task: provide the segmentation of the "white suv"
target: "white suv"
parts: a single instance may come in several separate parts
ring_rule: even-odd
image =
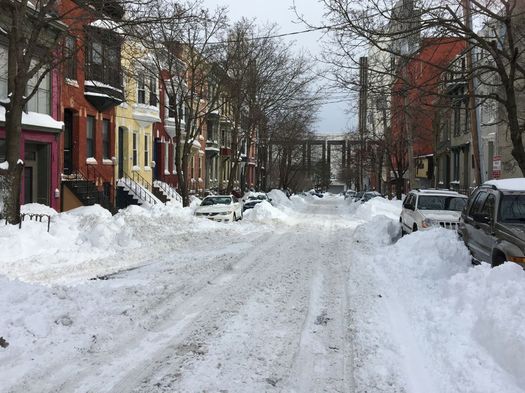
[[[467,196],[458,193],[454,191],[429,189],[425,190],[411,190],[404,200],[400,220],[403,234],[414,232],[414,231],[428,229],[432,227],[440,226],[444,228],[456,230],[461,214],[461,212],[467,201]]]

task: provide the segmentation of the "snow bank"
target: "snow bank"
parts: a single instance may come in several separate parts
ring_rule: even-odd
[[[367,219],[374,216],[381,215],[389,218],[393,220],[398,221],[401,213],[402,202],[398,200],[390,200],[379,197],[376,197],[364,203],[357,202],[352,205],[357,206],[355,212],[355,217],[362,219]]]
[[[50,207],[42,204],[35,203],[31,203],[31,204],[22,205],[21,208],[21,213],[34,214],[47,214],[51,216],[58,214],[57,211]]]
[[[401,229],[399,223],[384,215],[372,215],[371,212],[368,212],[369,221],[356,227],[354,234],[354,240],[363,244],[378,245],[389,245],[400,235]]]
[[[521,392],[525,389],[525,359],[523,355],[525,348],[525,272],[517,265],[507,264],[492,270],[487,264],[472,268],[468,251],[455,232],[439,228],[416,232],[388,245],[396,240],[397,216],[393,207],[390,212],[391,219],[380,215],[372,216],[380,209],[389,210],[381,201],[374,199],[374,203],[367,208],[365,204],[357,210],[356,215],[373,217],[355,231],[356,249],[352,259],[352,274],[359,276],[351,284],[379,294],[375,299],[365,298],[356,290],[350,294],[356,311],[354,327],[356,334],[356,349],[361,358],[355,377],[361,391],[397,391],[395,386],[406,387],[408,392],[458,392],[487,393],[496,391]]]
[[[227,235],[241,231],[249,232],[256,229],[245,224],[243,229],[237,225],[227,225],[204,219],[194,217],[192,208],[182,208],[175,204],[153,206],[147,209],[137,206],[130,206],[114,216],[98,205],[83,207],[59,214],[49,208],[33,204],[22,207],[22,211],[45,213],[52,215],[49,234],[47,230],[47,222],[24,221],[21,229],[12,225],[0,225],[0,274],[30,282],[74,284],[93,277],[110,274],[117,271],[139,266],[154,258],[180,246],[189,246],[192,238],[203,238],[207,234],[219,230]]]
[[[254,208],[248,210],[244,212],[244,217],[245,219],[253,222],[268,223],[272,221],[277,222],[284,222],[288,220],[289,216],[287,215],[281,210],[273,206],[267,201],[263,201],[255,205]]]

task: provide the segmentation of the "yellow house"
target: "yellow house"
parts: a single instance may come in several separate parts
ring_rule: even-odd
[[[158,93],[159,89],[159,79],[154,71],[155,67],[147,63],[148,55],[143,51],[141,52],[129,44],[123,46],[122,67],[124,71],[124,88],[126,101],[116,108],[116,141],[115,145],[116,155],[115,175],[117,179],[128,178],[151,185],[154,179],[153,173],[156,165],[154,158],[154,142],[153,123],[160,122]]]

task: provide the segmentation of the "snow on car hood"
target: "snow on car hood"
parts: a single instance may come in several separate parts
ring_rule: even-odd
[[[195,211],[197,213],[215,213],[229,211],[233,211],[233,206],[229,205],[222,205],[216,204],[218,205],[201,206],[197,207]]]
[[[461,217],[461,212],[451,211],[429,210],[420,210],[421,214],[426,218],[439,221],[447,221],[454,222],[459,221],[460,215]]]

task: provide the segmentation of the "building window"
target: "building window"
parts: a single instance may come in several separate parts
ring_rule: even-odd
[[[176,97],[173,95],[168,95],[168,117],[171,118],[175,118],[176,102]]]
[[[102,65],[103,53],[103,47],[101,43],[99,42],[93,42],[92,44],[91,57],[91,63],[94,64],[98,65]]]
[[[148,166],[150,165],[149,152],[149,137],[150,136],[146,135],[144,137],[144,166]]]
[[[166,142],[164,145],[164,170],[165,174],[168,174],[169,172],[169,143]]]
[[[460,161],[460,151],[458,150],[454,150],[453,153],[453,169],[452,167],[453,173],[453,180],[455,181],[459,181]]]
[[[87,143],[86,147],[87,149],[86,153],[88,158],[94,158],[95,156],[95,117],[91,116],[87,116],[87,126],[86,135]]]
[[[77,74],[76,51],[76,38],[71,36],[67,36],[65,40],[65,61],[64,68],[65,77],[72,80],[77,80]]]
[[[138,166],[138,135],[137,133],[133,133],[133,147],[132,145],[133,157],[132,155],[133,166]]]
[[[48,72],[40,82],[40,84],[36,87],[38,82],[41,77],[42,73],[38,72],[35,76],[28,81],[27,88],[27,94],[31,94],[35,88],[37,89],[35,93],[27,103],[27,111],[41,113],[51,115],[51,89],[50,76]]]
[[[0,162],[2,162],[6,161],[6,144],[5,139],[0,139]]]
[[[145,77],[143,73],[138,76],[137,87],[137,102],[140,104],[145,104],[146,100]]]
[[[152,106],[157,106],[157,80],[154,76],[150,77],[149,90],[149,105]]]
[[[103,42],[100,38],[92,37],[95,39],[87,44],[85,79],[88,80],[96,81],[116,87],[121,88],[122,86],[120,63],[121,62],[120,51],[120,43],[117,39],[111,40],[106,38]],[[91,34],[95,37],[95,32]]]
[[[110,121],[107,119],[103,119],[103,135],[102,133],[103,141],[103,158],[106,159],[110,159]]]
[[[203,163],[202,157],[199,157],[198,160],[198,175],[199,179],[202,178],[202,161]]]
[[[213,129],[214,122],[208,120],[207,123],[207,140],[209,141],[213,141],[214,134]]]

